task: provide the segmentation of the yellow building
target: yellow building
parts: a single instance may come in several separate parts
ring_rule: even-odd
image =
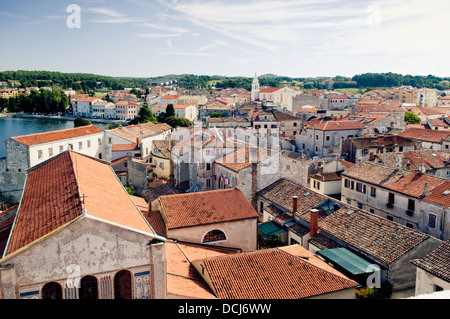
[[[151,161],[153,165],[153,176],[160,178],[165,178],[169,179],[171,171],[171,164],[169,146],[169,141],[165,140],[155,140],[152,142],[151,157]]]

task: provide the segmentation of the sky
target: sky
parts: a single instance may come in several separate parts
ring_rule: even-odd
[[[0,0],[0,71],[13,70],[42,70],[75,73],[89,73],[111,76],[154,77],[172,74],[218,75],[251,77],[268,73],[293,77],[350,76],[368,72],[392,72],[400,74],[450,76],[450,48],[448,18],[450,11],[450,0],[281,0],[277,1],[259,0],[255,1],[245,0],[74,0]]]

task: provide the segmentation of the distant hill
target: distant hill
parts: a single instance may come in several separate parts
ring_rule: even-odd
[[[266,74],[264,74],[257,77],[260,78],[264,78],[273,79],[278,78],[278,76],[274,74],[268,73]]]

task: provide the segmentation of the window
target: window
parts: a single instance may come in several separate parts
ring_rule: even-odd
[[[315,180],[313,182],[313,187],[316,189],[320,190],[320,182]]]
[[[297,124],[299,123],[295,122],[293,124],[294,127],[297,127]]]
[[[354,181],[351,181],[347,179],[345,179],[344,183],[345,183],[344,185],[345,187],[350,189],[354,189]]]
[[[80,281],[79,295],[79,299],[86,300],[91,300],[98,299],[98,284],[97,279],[93,276],[84,276]]]
[[[132,284],[131,273],[127,270],[121,270],[115,275],[114,280],[114,299],[132,299]]]
[[[59,146],[59,153],[62,153],[64,149],[64,146],[60,145],[62,146]]]
[[[52,282],[45,284],[42,289],[42,299],[62,299],[62,290],[61,285],[55,282]]]
[[[87,142],[87,147],[90,148],[91,146],[91,142],[89,139]]]
[[[43,151],[42,150],[38,150],[38,159],[42,159],[43,155]]]
[[[319,147],[317,146],[315,146],[315,151],[316,153],[319,152]]]
[[[363,204],[361,203],[357,203],[357,207],[360,209],[363,209]]]
[[[53,148],[50,148],[48,149],[49,157],[51,157],[53,156]]]
[[[436,217],[438,217],[434,214],[430,213],[428,215],[428,227],[433,228],[437,227],[436,226]]]
[[[393,216],[387,215],[386,218],[387,219],[391,221],[393,221]]]
[[[79,142],[79,150],[82,150],[82,142]]]
[[[73,144],[68,144],[68,148],[69,150],[73,150]]]
[[[211,179],[207,178],[209,179],[206,179],[206,187],[209,188],[211,187]]]
[[[359,193],[364,193],[365,195],[366,191],[366,185],[362,184],[358,182],[356,184],[356,191],[361,192]]]
[[[160,168],[163,169],[164,169],[164,162],[160,162],[159,165]]]
[[[374,209],[371,208],[369,209],[370,213],[375,214],[375,213]]]
[[[408,199],[408,210],[413,211],[415,210],[415,201],[411,199]]]
[[[375,187],[371,187],[370,192],[370,196],[376,198],[376,188]]]
[[[226,237],[224,233],[220,230],[216,230],[218,229],[214,230],[213,230],[207,233],[203,239],[202,243],[209,242],[210,242],[222,240],[226,240]]]
[[[108,139],[108,143],[111,144],[112,144],[112,139],[110,136]]]
[[[330,141],[330,137],[328,134],[325,139],[326,141]]]
[[[316,140],[319,140],[319,135],[316,135]]]
[[[394,204],[395,200],[395,195],[393,193],[389,193],[388,198],[388,203]]]
[[[406,227],[413,229],[413,225],[410,223],[406,223]]]
[[[206,163],[206,170],[211,170],[211,163]]]

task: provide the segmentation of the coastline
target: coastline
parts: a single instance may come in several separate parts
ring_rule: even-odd
[[[75,117],[60,116],[56,115],[55,116],[43,115],[32,115],[28,114],[10,113],[0,113],[0,117],[7,117],[28,118],[33,118],[44,119],[57,120],[70,121],[74,121]],[[112,124],[118,122],[122,124],[123,125],[127,125],[128,123],[120,120],[102,119],[98,119],[86,118],[93,123]]]

